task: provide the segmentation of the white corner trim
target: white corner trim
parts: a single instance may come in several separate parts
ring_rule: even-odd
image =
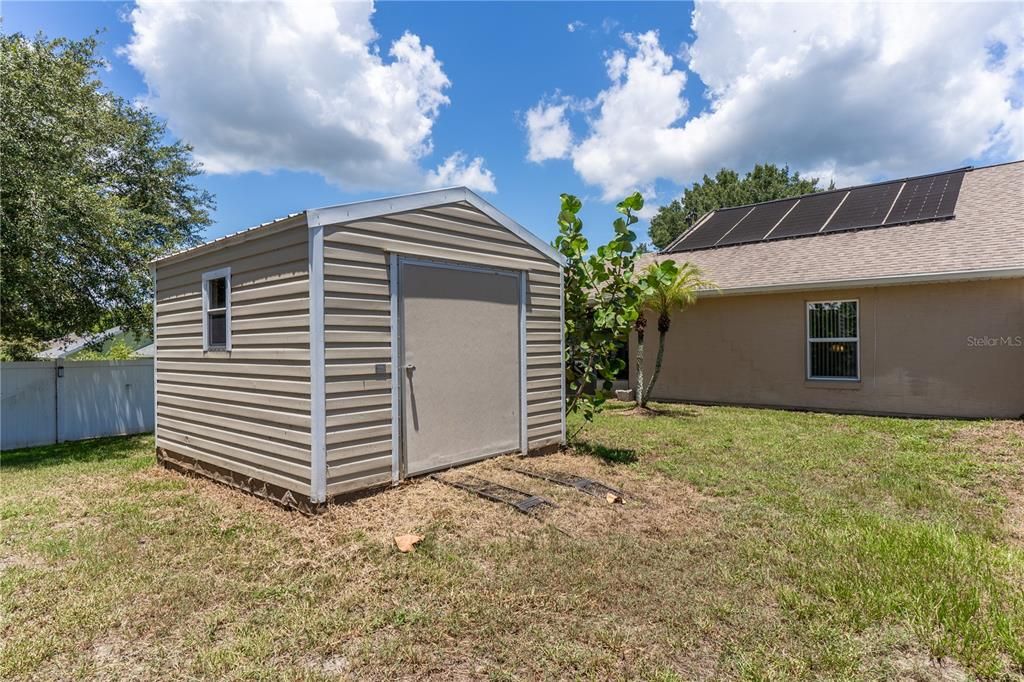
[[[550,245],[466,187],[453,187],[378,199],[310,209],[305,212],[310,226],[323,226],[353,221],[447,204],[462,202],[468,203],[533,247],[553,262],[564,265],[564,258]]]
[[[203,351],[218,350],[230,351],[232,347],[231,322],[231,301],[232,297],[231,276],[231,267],[224,267],[202,273],[202,315]],[[208,335],[209,290],[208,283],[211,279],[225,278],[225,347],[210,348]]]
[[[399,295],[400,285],[400,263],[398,254],[391,253],[389,259],[390,315],[391,347],[390,351],[391,401],[392,416],[391,423],[391,470],[392,484],[397,484],[400,479],[400,470],[402,434],[402,367],[401,352]]]
[[[313,503],[326,502],[326,407],[324,323],[324,239],[323,227],[310,225],[308,235],[309,251],[309,314],[310,364],[310,391],[311,467],[310,474],[311,493],[310,498]]]
[[[527,306],[528,302],[527,291],[527,273],[524,271],[519,273],[519,350],[520,388],[519,392],[520,420],[520,450],[523,455],[528,454],[529,450],[527,390]]]
[[[560,369],[561,417],[561,444],[566,444],[566,386],[565,363],[565,332],[564,289],[564,268],[559,273],[559,321],[560,343],[560,359],[559,357]]]
[[[805,291],[902,285],[906,284],[935,283],[1024,277],[1024,266],[1016,267],[936,272],[932,273],[916,273],[888,276],[815,281],[725,288],[717,290],[703,290],[698,293],[698,297],[703,298],[722,296],[757,294],[796,291]]]
[[[158,342],[158,333],[157,324],[158,320],[157,309],[157,268],[155,264],[151,263],[149,267],[152,283],[153,327],[152,335],[153,341],[153,398],[154,420],[154,441],[155,447],[159,448],[158,411],[158,392],[157,381],[158,377],[157,366],[159,353]]]

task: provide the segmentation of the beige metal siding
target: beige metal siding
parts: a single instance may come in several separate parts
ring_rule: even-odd
[[[336,228],[326,228],[324,241],[325,359],[327,496],[391,481],[390,311],[390,300],[386,254],[380,250],[342,242]]]
[[[156,338],[157,438],[160,447],[306,495],[310,494],[310,402],[308,232],[303,215],[227,245],[156,264],[157,288]],[[231,351],[203,352],[201,284],[203,272],[225,267],[231,267]]]
[[[656,399],[773,406],[908,415],[1016,418],[1024,411],[1024,279],[998,280],[705,298],[676,318],[668,334],[662,373],[653,392]],[[806,380],[806,302],[857,298],[860,318],[860,381]],[[658,335],[648,334],[648,343],[646,376],[650,377]],[[630,348],[635,359],[635,338]]]
[[[561,442],[561,390],[559,266],[466,202],[356,221],[325,227],[324,265],[325,273],[325,334],[327,429],[327,496],[391,481],[391,334],[389,253],[528,271],[527,315],[528,437],[530,449]]]

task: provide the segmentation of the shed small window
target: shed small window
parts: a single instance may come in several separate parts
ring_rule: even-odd
[[[225,268],[203,274],[204,350],[231,350],[230,310],[230,269]]]
[[[809,302],[807,306],[807,379],[819,379],[859,380],[859,335],[858,300],[843,300],[841,301]]]

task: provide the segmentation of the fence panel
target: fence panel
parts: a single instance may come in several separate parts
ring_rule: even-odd
[[[63,362],[51,361],[3,363],[0,367],[0,391],[2,395],[2,427],[0,449],[7,450],[21,447],[97,437],[150,432],[154,427],[153,359],[140,360]]]
[[[5,362],[0,370],[0,449],[5,450],[36,445],[56,443],[57,430],[56,423],[56,365],[53,361]]]
[[[58,382],[57,424],[59,441],[76,440],[101,436],[125,435],[152,431],[154,427],[154,402],[153,361],[148,359],[120,361],[84,361],[68,362],[63,365],[63,376]]]

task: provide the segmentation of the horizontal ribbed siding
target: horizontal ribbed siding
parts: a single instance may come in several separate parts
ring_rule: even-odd
[[[226,247],[157,266],[157,438],[161,447],[306,495],[310,493],[310,415],[308,233],[303,217],[287,221],[265,233]],[[224,267],[231,267],[231,352],[204,352],[202,345],[202,273]]]
[[[329,496],[391,481],[391,382],[390,293],[387,255],[379,249],[347,242],[336,228],[326,228],[324,249],[325,295],[325,356],[327,492]]]
[[[527,338],[527,407],[528,441],[531,449],[562,442],[562,403],[561,399],[562,371],[561,342],[562,338],[560,274],[556,265],[553,272],[532,270],[528,273]]]
[[[527,393],[528,435],[530,449],[561,442],[560,272],[558,266],[469,204],[455,204],[325,227],[325,338],[327,413],[327,492],[329,496],[391,481],[391,363],[389,251],[414,256],[528,271],[527,332]]]

